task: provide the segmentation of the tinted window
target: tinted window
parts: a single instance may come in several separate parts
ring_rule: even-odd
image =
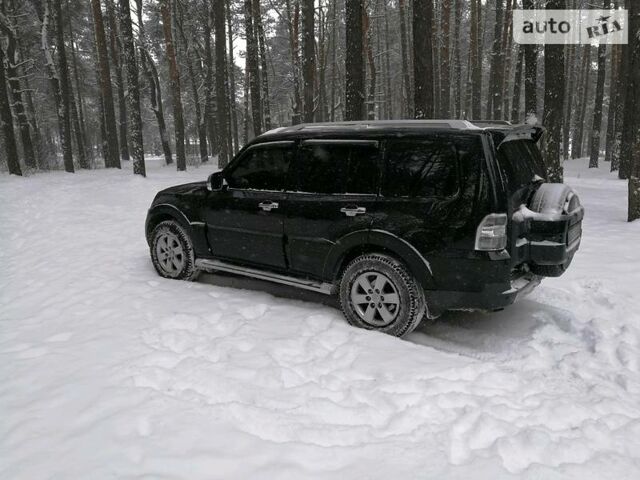
[[[328,144],[313,144],[303,145],[300,150],[296,175],[296,190],[301,192],[322,193],[330,194],[335,193],[371,194],[377,193],[377,184],[378,172],[377,163],[378,149],[372,145]]]
[[[503,174],[506,178],[507,184],[512,193],[522,187],[531,183],[536,175],[545,179],[545,172],[541,155],[537,146],[532,140],[516,140],[503,143],[498,149],[498,161]]]
[[[231,172],[224,174],[227,182],[231,188],[265,190],[282,191],[285,187],[286,177],[291,159],[293,155],[293,147],[255,147],[247,152],[233,168]]]
[[[388,144],[386,181],[383,191],[385,196],[396,197],[447,197],[455,194],[458,190],[458,155],[456,146],[451,139],[434,137],[429,139],[393,141]]]

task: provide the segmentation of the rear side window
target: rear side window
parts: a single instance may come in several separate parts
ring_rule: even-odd
[[[539,150],[536,144],[530,140],[515,140],[506,142],[500,145],[498,149],[498,161],[502,172],[506,179],[509,190],[513,192],[531,183],[536,175],[545,179],[545,173],[543,161]]]
[[[234,167],[231,172],[225,175],[225,179],[231,188],[257,190],[283,191],[285,187],[286,178],[290,162],[293,155],[293,146],[289,147],[255,147],[248,151],[246,155],[242,157]]]
[[[377,194],[378,169],[377,165],[378,149],[375,144],[363,144],[331,143],[303,143],[299,151],[295,180],[295,190],[301,192],[331,194]]]
[[[387,148],[387,163],[383,195],[390,197],[420,197],[424,198],[439,197],[449,197],[454,195],[459,191],[458,157],[457,148],[452,138],[438,137],[426,139],[413,139],[393,141],[389,142]]]

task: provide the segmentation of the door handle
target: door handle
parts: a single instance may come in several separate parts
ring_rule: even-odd
[[[263,210],[268,212],[279,207],[279,205],[277,202],[265,201],[267,202],[262,202],[259,204],[259,208]]]
[[[366,213],[366,208],[364,207],[345,207],[340,209],[340,211],[349,217],[353,217],[357,215],[361,215]]]

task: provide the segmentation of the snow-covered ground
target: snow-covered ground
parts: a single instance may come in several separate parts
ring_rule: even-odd
[[[146,210],[155,192],[168,185],[205,178],[210,169],[202,168],[183,173],[150,161],[148,179],[134,177],[128,169],[39,174],[26,178],[0,178],[0,479],[81,479],[382,478],[484,479],[519,478],[640,479],[640,223],[625,223],[626,185],[605,169],[588,170],[584,159],[566,164],[567,181],[578,190],[586,207],[583,244],[566,276],[546,280],[532,296],[498,314],[454,313],[416,332],[406,341],[349,327],[330,299],[312,294],[234,277],[203,276],[196,284],[160,279],[151,266],[143,232]]]

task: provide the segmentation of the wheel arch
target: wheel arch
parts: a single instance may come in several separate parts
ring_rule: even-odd
[[[369,253],[384,253],[395,257],[405,264],[423,288],[429,290],[435,287],[429,262],[407,241],[389,232],[381,230],[364,230],[350,233],[338,240],[328,254],[324,267],[324,277],[333,282],[337,281],[348,264],[358,256]]]
[[[158,204],[149,209],[145,224],[145,236],[148,244],[150,245],[150,236],[156,226],[163,221],[172,220],[177,222],[186,230],[188,234],[192,235],[192,229],[189,220],[183,212],[172,204]]]

